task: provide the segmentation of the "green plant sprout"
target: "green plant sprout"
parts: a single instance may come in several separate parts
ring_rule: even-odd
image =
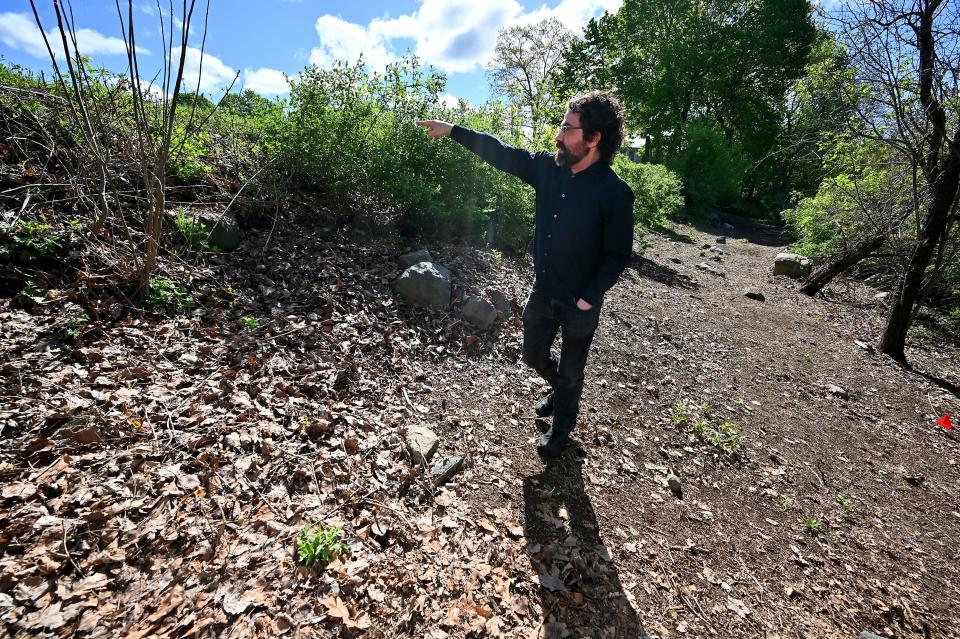
[[[171,279],[160,276],[150,277],[149,288],[149,293],[145,301],[146,305],[151,307],[162,306],[170,309],[177,313],[182,313],[193,307],[194,301],[187,291]]]
[[[341,527],[326,529],[320,524],[314,532],[308,524],[300,533],[297,539],[297,558],[304,566],[309,566],[318,561],[324,564],[328,563],[334,558],[349,551],[349,547],[341,540],[343,532]]]
[[[671,420],[674,424],[679,425],[685,423],[688,418],[686,413],[687,409],[686,405],[682,403],[676,403],[671,410]]]
[[[823,532],[822,524],[814,517],[805,517],[803,521],[803,527],[807,533],[813,536],[817,536]]]
[[[246,316],[243,320],[244,327],[249,331],[254,331],[259,325],[259,321],[256,317],[250,316]]]
[[[727,421],[723,422],[718,428],[711,427],[705,420],[699,419],[693,422],[694,431],[699,439],[704,442],[712,445],[733,456],[738,456],[742,446],[742,428],[731,422]]]
[[[70,337],[76,339],[80,334],[83,326],[89,323],[90,319],[85,313],[80,315],[72,315],[68,317],[67,322],[66,334]]]
[[[853,506],[852,502],[841,494],[837,494],[835,497],[835,503],[842,508],[845,512],[849,513],[853,513]]]

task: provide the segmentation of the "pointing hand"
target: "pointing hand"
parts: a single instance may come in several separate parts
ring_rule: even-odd
[[[426,121],[416,121],[417,125],[427,128],[428,137],[432,139],[449,136],[452,130],[452,125],[444,121],[432,120],[428,120]]]

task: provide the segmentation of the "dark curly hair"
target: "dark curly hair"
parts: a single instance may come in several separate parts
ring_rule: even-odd
[[[579,115],[584,139],[591,137],[598,131],[601,135],[598,150],[603,160],[610,166],[619,151],[624,138],[624,110],[619,100],[611,94],[595,90],[572,98],[568,104],[568,111]]]

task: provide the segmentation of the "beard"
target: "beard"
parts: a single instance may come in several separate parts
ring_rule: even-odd
[[[587,150],[585,145],[581,144],[577,144],[569,146],[561,142],[556,142],[557,150],[555,157],[556,166],[568,168],[576,164],[587,155]]]

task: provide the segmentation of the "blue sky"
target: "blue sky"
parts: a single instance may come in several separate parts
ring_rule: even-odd
[[[578,34],[588,19],[618,9],[623,0],[424,0],[335,2],[328,0],[211,0],[209,25],[200,88],[209,95],[218,95],[239,71],[235,89],[251,88],[265,95],[284,95],[288,89],[282,74],[294,75],[310,63],[328,67],[336,58],[354,61],[361,52],[372,67],[380,67],[410,51],[448,75],[446,94],[480,104],[490,96],[484,65],[490,58],[499,28],[555,16]],[[91,55],[97,63],[117,71],[125,71],[125,59],[115,5],[112,0],[72,0],[80,52]],[[35,24],[28,0],[5,0],[0,14],[0,54],[4,61],[40,70],[50,66],[40,31]],[[157,69],[163,58],[163,46],[158,34],[159,18],[156,0],[136,0],[134,17],[142,64]],[[200,59],[199,47],[204,3],[198,0],[191,37],[185,77],[195,87]],[[51,0],[36,0],[45,30],[49,32],[56,24]],[[159,2],[165,11],[168,0]]]

